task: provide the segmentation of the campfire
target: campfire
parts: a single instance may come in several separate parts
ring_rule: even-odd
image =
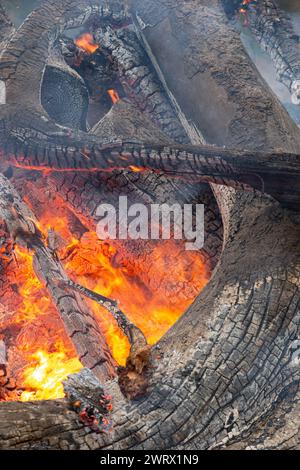
[[[172,326],[193,301],[209,280],[211,265],[201,252],[185,251],[183,240],[158,240],[145,243],[146,258],[141,252],[141,247],[116,244],[113,240],[100,240],[96,233],[95,221],[86,204],[73,206],[68,197],[53,191],[53,184],[57,184],[59,177],[50,171],[38,172],[33,165],[25,171],[17,163],[10,179],[23,197],[24,203],[35,219],[34,224],[39,233],[39,238],[56,262],[60,263],[63,274],[87,295],[85,311],[93,316],[92,325],[105,340],[116,365],[124,369],[128,363],[133,345],[128,335],[128,328],[114,315],[115,311],[98,302],[98,296],[108,299],[120,309],[121,315],[144,343],[153,346]],[[36,266],[36,251],[30,244],[16,242],[7,255],[5,246],[2,250],[1,258],[8,260],[4,276],[8,287],[1,298],[0,339],[4,343],[7,362],[0,381],[2,385],[0,401],[28,401],[60,398],[64,396],[63,382],[68,376],[81,370],[85,365],[95,361],[91,352],[86,350],[83,361],[77,352],[83,348],[72,339],[76,332],[76,321],[66,328],[67,317],[62,321],[61,303],[57,297],[55,279],[50,280],[53,285],[49,290],[49,282],[43,266],[40,273]],[[84,32],[73,42],[63,36],[59,44],[70,66],[81,75],[89,90],[90,102],[96,108],[108,109],[117,103],[127,118],[129,112],[139,119],[139,101],[132,86],[132,78],[129,83],[122,81],[112,53],[105,45],[101,48],[93,33]],[[102,175],[94,176],[87,172],[82,178],[82,190],[91,178],[101,181]],[[134,174],[145,173],[145,169],[132,165],[129,170]],[[46,106],[54,106],[48,84]],[[89,161],[89,149],[81,148],[81,156]],[[97,189],[94,188],[87,198],[97,197]],[[151,279],[144,277],[151,265]],[[118,126],[122,129],[124,125],[121,117]],[[64,285],[61,295],[68,296]],[[61,104],[57,102],[51,113]],[[100,348],[96,341],[93,347]],[[56,85],[52,91],[56,95]],[[167,100],[163,106],[169,106]]]
[[[25,449],[116,450],[163,451],[175,463],[198,463],[197,449],[294,449],[299,447],[299,388],[300,288],[299,207],[300,199],[299,130],[255,68],[245,44],[253,40],[266,51],[294,104],[299,86],[299,39],[293,23],[274,0],[248,1],[238,0],[204,1],[114,0],[42,0],[18,29],[10,20],[0,2],[0,168],[0,449]],[[235,19],[241,15],[248,32],[245,38],[243,26]]]
[[[58,197],[49,201],[46,210],[40,208],[41,213],[38,226],[45,237],[55,236],[57,243],[56,253],[63,265],[66,272],[72,280],[95,292],[117,301],[130,320],[142,331],[150,345],[155,344],[177,320],[209,280],[209,268],[199,252],[185,252],[181,242],[173,240],[160,241],[154,244],[151,258],[160,277],[165,279],[165,286],[151,290],[144,283],[141,271],[133,271],[123,258],[120,263],[118,250],[109,242],[99,240],[95,232],[86,231],[80,237],[73,228],[74,222],[66,205],[62,199]],[[59,316],[45,287],[36,275],[33,266],[33,254],[28,250],[17,245],[14,251],[15,261],[6,274],[14,287],[15,297],[10,290],[8,296],[1,299],[11,313],[8,319],[4,317],[4,325],[0,325],[4,334],[6,344],[11,344],[13,353],[9,354],[7,373],[13,380],[14,385],[2,399],[26,401],[60,398],[64,396],[62,381],[69,375],[80,370],[82,366],[60,320]],[[107,311],[92,300],[88,300],[89,306],[106,339],[114,358],[120,366],[125,366],[130,350],[129,341],[114,319]],[[30,195],[25,199],[32,208],[39,207],[38,200],[33,198],[40,193],[35,190],[32,182]],[[176,271],[173,270],[173,259],[176,259]],[[142,264],[139,269],[147,269]],[[37,188],[42,185],[39,181]]]

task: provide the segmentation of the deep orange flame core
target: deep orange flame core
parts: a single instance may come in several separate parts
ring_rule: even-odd
[[[185,252],[179,244],[173,240],[161,242],[155,245],[152,255],[155,268],[162,278],[168,278],[171,286],[168,297],[157,286],[151,291],[143,283],[138,273],[131,272],[127,267],[116,262],[118,254],[115,248],[109,244],[98,239],[96,233],[86,232],[79,241],[70,232],[67,218],[54,216],[55,211],[49,212],[48,216],[44,215],[40,220],[40,229],[46,234],[50,227],[63,238],[66,244],[58,253],[66,270],[72,279],[95,291],[111,298],[119,300],[121,308],[128,316],[145,334],[150,344],[156,343],[177,320],[194,299],[196,295],[207,283],[209,274],[200,254],[195,252]],[[18,338],[18,348],[22,353],[27,364],[23,369],[22,384],[25,390],[20,399],[23,401],[41,399],[51,399],[63,397],[62,381],[70,374],[78,371],[82,367],[70,342],[61,324],[59,327],[50,325],[48,345],[39,342],[37,335],[32,339],[30,332]],[[60,320],[45,289],[35,275],[32,264],[32,254],[18,247],[16,253],[19,268],[16,274],[19,293],[22,299],[14,321],[19,324],[34,321],[39,317],[54,319],[59,324]],[[129,352],[129,343],[109,313],[94,302],[88,301],[100,325],[115,358],[120,364],[124,365]],[[172,293],[172,283],[174,287],[174,292],[178,292],[178,283],[188,287],[190,295],[180,296]]]
[[[76,39],[75,40],[74,42],[78,48],[82,49],[84,51],[89,54],[92,54],[96,52],[99,48],[99,44],[95,43],[95,41],[92,34],[88,33],[84,33]]]

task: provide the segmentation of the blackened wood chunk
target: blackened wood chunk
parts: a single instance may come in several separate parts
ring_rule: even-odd
[[[75,411],[78,415],[81,423],[90,428],[95,432],[107,431],[111,426],[111,421],[109,416],[112,409],[111,396],[106,394],[99,381],[91,371],[85,368],[78,373],[68,377],[64,382],[64,390],[71,409]]]

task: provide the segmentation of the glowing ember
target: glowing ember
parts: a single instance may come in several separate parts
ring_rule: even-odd
[[[119,95],[117,91],[113,89],[109,89],[108,91],[107,89],[107,92],[111,98],[111,99],[113,103],[113,104],[117,103],[120,99]]]
[[[92,34],[88,33],[84,33],[86,34],[83,34],[74,41],[77,47],[89,54],[92,54],[96,52],[99,48],[99,44],[95,43],[95,41]]]
[[[130,170],[137,173],[145,171],[143,170],[145,169],[135,166],[134,166],[133,165],[129,167]]]

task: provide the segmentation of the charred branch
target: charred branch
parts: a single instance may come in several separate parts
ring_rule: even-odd
[[[107,298],[71,281],[59,281],[58,285],[62,288],[67,288],[78,292],[96,302],[110,312],[123,332],[128,338],[130,345],[130,353],[126,361],[126,367],[119,367],[119,383],[122,393],[128,398],[133,399],[145,394],[149,385],[149,381],[147,376],[150,360],[151,348],[141,330],[134,325],[119,308],[117,302],[114,302]]]
[[[134,350],[139,349],[138,348],[147,346],[147,341],[141,330],[136,327],[126,316],[118,307],[118,303],[86,288],[72,281],[65,281],[61,280],[63,281],[58,281],[58,285],[63,288],[68,288],[76,291],[96,302],[110,312],[123,332],[128,338],[133,349]]]

